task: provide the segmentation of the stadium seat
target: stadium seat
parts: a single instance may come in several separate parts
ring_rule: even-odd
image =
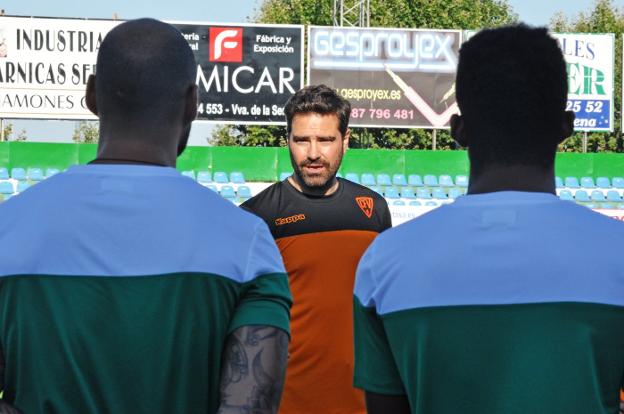
[[[420,199],[432,199],[430,191],[426,188],[418,188],[417,191],[416,197]]]
[[[432,189],[432,197],[435,199],[441,200],[449,198],[446,192],[443,188],[439,187],[436,187]]]
[[[607,177],[597,177],[596,181],[596,185],[598,188],[607,189],[611,188],[611,184],[609,178]]]
[[[595,184],[593,178],[591,177],[582,177],[580,183],[581,187],[591,189],[595,188]]]
[[[7,168],[3,167],[0,167],[0,180],[4,180],[9,179],[9,176]]]
[[[430,207],[437,207],[440,205],[437,202],[433,201],[426,201],[424,205]]]
[[[213,191],[218,193],[218,188],[213,184],[208,184],[210,185],[206,185],[205,187]]]
[[[620,202],[622,201],[622,197],[620,195],[618,191],[614,190],[609,190],[607,193],[606,199],[611,202]]]
[[[373,174],[369,173],[363,173],[361,176],[361,184],[369,187],[374,186],[376,185],[375,178]]]
[[[612,186],[618,189],[624,189],[624,178],[622,177],[613,177],[612,180]]]
[[[200,183],[211,183],[212,181],[212,177],[210,172],[208,171],[198,171],[197,176],[197,181]]]
[[[41,168],[33,167],[29,167],[27,171],[27,178],[32,181],[41,181],[45,178],[43,172]]]
[[[213,181],[219,184],[225,184],[229,182],[229,181],[228,177],[226,173],[221,171],[219,171],[213,174]]]
[[[566,187],[570,188],[575,189],[580,187],[578,180],[576,177],[565,177],[565,181],[564,182]]]
[[[394,200],[392,204],[395,206],[404,206],[406,205],[405,201],[401,200]]]
[[[190,178],[194,180],[196,179],[194,171],[190,170],[186,170],[181,172],[182,175]]]
[[[449,189],[448,197],[452,199],[455,199],[462,195],[463,195],[463,191],[461,189],[457,188],[454,187]]]
[[[24,168],[14,167],[16,168],[12,168],[11,173],[11,178],[22,181],[27,179],[26,174],[26,170],[25,172]]]
[[[244,174],[241,172],[236,171],[231,173],[230,174],[230,182],[234,183],[235,184],[244,184],[245,182]]]
[[[424,176],[424,185],[428,187],[437,187],[438,185],[438,180],[436,176],[434,175],[429,174]]]
[[[398,186],[406,186],[408,185],[407,180],[404,174],[394,174],[392,178],[392,181],[393,185]]]
[[[412,188],[408,187],[404,187],[401,191],[401,197],[407,199],[415,199],[416,197]]]
[[[454,185],[453,181],[450,175],[441,175],[439,178],[439,186],[442,187],[453,187]]]
[[[369,189],[377,193],[382,196],[384,195],[382,190],[378,187],[376,186],[372,186],[368,188],[371,188]]]
[[[408,177],[408,183],[410,186],[421,187],[424,185],[422,179],[420,175],[414,174],[410,174]]]
[[[24,191],[30,187],[32,185],[27,181],[19,181],[17,185],[17,192],[20,193]]]
[[[571,191],[569,190],[561,190],[559,194],[560,199],[563,200],[570,201],[574,201],[574,197]]]
[[[359,184],[360,182],[360,180],[358,174],[354,173],[347,173],[345,177],[348,180],[355,183]]]
[[[597,204],[593,203],[586,203],[584,204],[587,208],[594,209],[599,208],[599,206]]]
[[[392,181],[389,175],[387,174],[378,174],[376,179],[377,185],[382,186],[390,186],[392,185]]]
[[[556,188],[562,188],[564,187],[563,180],[562,181],[561,177],[556,176],[555,178],[555,182]]]
[[[337,172],[336,175],[337,178],[343,178],[342,174],[339,172]]]
[[[59,173],[60,171],[59,169],[55,168],[47,168],[45,173],[45,177],[48,178]]]
[[[596,202],[600,202],[605,201],[605,196],[603,192],[599,190],[595,190],[591,192],[591,201]]]
[[[251,188],[245,185],[242,185],[237,188],[237,194],[240,199],[244,199],[244,200],[248,199],[252,197]]]
[[[421,202],[416,200],[413,200],[409,202],[409,206],[422,206]]]
[[[456,178],[455,182],[458,187],[460,187],[464,188],[468,187],[468,177],[465,175],[457,175]]]
[[[14,188],[12,183],[8,181],[1,181],[0,184],[0,194],[5,194],[3,195],[9,194],[13,194],[14,192]]]
[[[393,186],[389,186],[391,187],[386,187],[384,193],[385,193],[385,197],[389,199],[398,199],[401,197],[397,188]]]
[[[605,209],[615,209],[615,205],[611,203],[606,202],[602,202],[604,203],[601,203],[600,208]]]
[[[575,193],[575,200],[578,202],[590,202],[590,198],[588,194],[585,190],[577,190]]]
[[[279,181],[283,181],[287,179],[288,177],[292,175],[292,172],[282,172],[279,177]]]
[[[220,190],[220,192],[221,196],[227,199],[232,199],[236,198],[236,194],[233,187],[229,185],[223,185]]]
[[[617,205],[617,208],[620,209],[624,209],[624,203],[621,203]]]

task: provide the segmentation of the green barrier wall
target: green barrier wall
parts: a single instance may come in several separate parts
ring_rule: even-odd
[[[278,179],[280,173],[292,171],[287,148],[243,147],[189,147],[178,160],[178,170],[243,172],[248,181],[272,181]],[[469,165],[466,151],[368,150],[351,149],[346,154],[340,171],[344,175],[349,172],[360,174],[364,172],[396,174],[448,174],[452,175],[467,174]],[[96,145],[86,144],[30,143],[26,142],[0,142],[0,166],[12,167],[32,167],[64,169],[73,164],[85,164],[96,156]],[[611,177],[624,175],[624,154],[602,153],[581,154],[577,153],[561,153],[557,155],[556,173],[560,176],[593,177],[604,176]]]

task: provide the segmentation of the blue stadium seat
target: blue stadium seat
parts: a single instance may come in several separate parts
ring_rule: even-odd
[[[591,200],[595,202],[600,202],[605,201],[605,196],[603,192],[599,190],[593,190],[591,193]]]
[[[420,199],[432,199],[430,191],[426,188],[418,188],[417,190],[416,197]]]
[[[19,181],[17,185],[17,192],[20,193],[24,191],[30,187],[31,186],[29,182],[27,181]]]
[[[401,200],[394,200],[392,204],[395,206],[404,206],[406,205],[405,201]]]
[[[595,184],[593,178],[591,177],[582,177],[580,183],[581,187],[591,189],[595,188]]]
[[[446,199],[449,197],[448,196],[446,192],[443,188],[439,187],[436,187],[432,189],[432,197],[435,199]]]
[[[413,200],[409,202],[409,206],[422,206],[421,202],[417,200]]]
[[[612,180],[612,186],[618,189],[624,189],[624,178],[622,177],[613,177]]]
[[[590,202],[590,198],[588,194],[585,190],[577,190],[575,193],[575,200],[578,202]]]
[[[559,194],[560,199],[568,201],[574,201],[574,197],[571,191],[569,190],[561,190]]]
[[[25,172],[24,168],[14,167],[16,168],[12,168],[11,173],[11,178],[22,181],[27,179],[26,174],[26,170]]]
[[[564,187],[563,180],[558,176],[555,177],[555,182],[556,188],[562,188]]]
[[[607,193],[606,199],[611,202],[618,202],[618,203],[622,201],[622,197],[620,195],[618,191],[614,190],[609,190]]]
[[[586,203],[584,204],[587,208],[594,209],[599,208],[599,206],[597,204],[593,203]]]
[[[0,180],[4,180],[9,179],[9,176],[7,168],[3,167],[0,167]]]
[[[442,187],[453,187],[454,185],[453,181],[450,175],[440,175],[439,180],[439,186]]]
[[[452,199],[455,199],[462,195],[463,195],[463,191],[461,189],[457,188],[454,187],[449,189],[448,197]]]
[[[465,175],[457,175],[456,178],[455,182],[458,187],[460,187],[464,188],[468,187],[468,177]]]
[[[429,174],[424,176],[424,185],[428,187],[437,187],[438,185],[438,181],[436,176],[434,175]]]
[[[212,176],[210,172],[205,170],[203,171],[198,171],[197,176],[197,181],[200,183],[211,183],[212,181]]]
[[[611,203],[606,202],[602,202],[604,203],[601,203],[600,208],[605,209],[615,209],[615,205]]]
[[[422,179],[420,175],[414,174],[410,174],[408,177],[408,183],[410,186],[421,187],[424,185]]]
[[[432,207],[436,207],[440,205],[437,202],[433,201],[426,201],[424,205],[427,206]]]
[[[1,181],[0,184],[0,194],[13,194],[15,191],[12,183],[8,181]]]
[[[218,171],[213,174],[213,181],[219,184],[224,184],[230,182],[226,173],[221,171]]]
[[[213,184],[208,184],[210,185],[206,185],[205,187],[213,191],[218,193],[218,187]]]
[[[361,184],[369,187],[374,186],[376,185],[375,178],[373,174],[369,173],[363,173],[361,176]]]
[[[245,182],[244,174],[241,172],[236,171],[231,173],[230,174],[230,182],[234,183],[235,184],[244,184]]]
[[[369,187],[371,190],[377,193],[382,196],[384,195],[381,189],[379,189],[381,188],[376,186],[373,186]]]
[[[33,167],[29,167],[27,171],[27,176],[29,180],[34,181],[41,181],[45,178],[43,172],[41,168]]]
[[[348,180],[355,183],[360,183],[360,180],[358,174],[354,173],[347,173],[345,177]]]
[[[397,188],[393,186],[391,186],[385,188],[385,197],[389,199],[397,199],[401,197]]]
[[[287,179],[288,177],[292,175],[292,172],[281,172],[279,177],[279,181],[283,181]]]
[[[565,177],[564,183],[566,188],[567,187],[570,188],[575,189],[580,187],[580,185],[577,178],[575,177]]]
[[[401,197],[407,199],[415,199],[416,197],[416,196],[412,188],[408,187],[404,187],[401,191]]]
[[[392,181],[389,175],[387,174],[378,174],[376,179],[377,185],[382,186],[390,186],[392,185]]]
[[[194,180],[195,180],[195,175],[194,171],[190,170],[186,170],[181,172],[182,175],[190,178]]]
[[[408,185],[407,180],[404,174],[394,174],[392,178],[392,181],[393,185],[398,186],[406,186]]]
[[[229,185],[223,185],[220,190],[220,192],[221,196],[227,199],[231,199],[236,198],[236,194],[233,187]]]
[[[611,188],[611,184],[609,178],[607,177],[597,177],[596,182],[596,186],[603,189],[607,189]]]
[[[61,172],[60,171],[60,170],[56,168],[47,168],[45,173],[45,177],[48,178]]]
[[[238,197],[243,199],[247,199],[252,197],[251,188],[245,185],[242,185],[237,188],[237,193]]]

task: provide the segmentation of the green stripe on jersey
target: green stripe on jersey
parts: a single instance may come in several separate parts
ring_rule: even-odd
[[[455,414],[459,412],[496,414],[521,413],[617,413],[620,389],[624,376],[624,307],[585,303],[554,303],[503,305],[436,307],[407,310],[378,316],[373,308],[364,308],[355,298],[356,386],[373,392],[385,394],[407,394],[413,414]]]
[[[28,414],[49,413],[79,414],[112,412],[125,413],[186,413],[215,412],[219,402],[219,382],[222,348],[228,333],[245,324],[272,325],[288,331],[288,314],[291,301],[286,274],[263,275],[247,283],[241,284],[224,277],[206,274],[178,274],[132,277],[36,276],[15,276],[0,278],[0,339],[6,362],[4,397]]]

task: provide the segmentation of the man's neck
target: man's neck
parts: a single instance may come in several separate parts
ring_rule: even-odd
[[[174,167],[176,166],[176,157],[174,151],[170,151],[153,145],[146,145],[140,140],[135,140],[129,137],[123,140],[116,136],[114,140],[101,139],[98,148],[97,156],[93,163],[152,165]]]
[[[327,182],[324,186],[314,187],[307,186],[303,180],[298,177],[296,173],[295,173],[288,178],[289,183],[297,190],[303,194],[315,197],[321,197],[328,196],[336,192],[339,186],[339,183],[335,176]]]
[[[467,194],[478,194],[502,191],[540,192],[556,194],[553,167],[547,169],[543,169],[533,166],[516,165],[512,166],[493,166],[477,174],[471,171],[468,190]]]

